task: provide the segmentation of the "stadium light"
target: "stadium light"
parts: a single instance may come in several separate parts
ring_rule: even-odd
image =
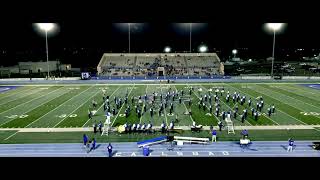
[[[234,50],[233,48],[232,53],[234,55],[234,59],[235,58],[238,51],[235,49]]]
[[[164,51],[167,53],[171,52],[171,48],[169,47],[165,47]]]
[[[283,23],[267,23],[267,27],[271,30],[273,31],[277,31],[280,30],[283,25]]]
[[[199,51],[202,53],[206,52],[208,48],[206,47],[208,46],[203,45],[199,47]]]
[[[40,32],[45,32],[46,44],[46,54],[47,62],[48,78],[50,77],[50,76],[48,55],[48,33],[52,33],[58,28],[57,24],[53,23],[34,23],[34,24]]]
[[[274,60],[275,44],[275,36],[276,32],[278,32],[282,29],[285,24],[286,23],[268,23],[267,22],[266,27],[273,32],[273,43],[272,58],[271,76],[272,78],[273,76],[273,72]]]

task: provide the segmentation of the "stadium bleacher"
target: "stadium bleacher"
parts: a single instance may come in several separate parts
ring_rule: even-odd
[[[164,76],[173,77],[193,76],[200,77],[198,76],[207,77],[220,75],[224,75],[223,69],[223,65],[220,60],[216,53],[171,53],[167,54],[157,53],[142,53],[120,54],[114,54],[104,53],[97,68],[98,70],[98,74],[100,77],[109,76],[118,76],[123,77],[127,76],[142,77],[152,77],[159,76],[157,68],[162,67],[165,69]]]

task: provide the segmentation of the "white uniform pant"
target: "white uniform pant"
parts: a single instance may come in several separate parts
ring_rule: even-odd
[[[216,135],[212,135],[212,143],[213,141],[216,142]]]
[[[287,152],[292,151],[293,151],[293,146],[291,146],[289,145],[287,149]]]

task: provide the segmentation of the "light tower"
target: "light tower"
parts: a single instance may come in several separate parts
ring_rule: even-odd
[[[271,74],[271,77],[273,77],[273,71],[274,61],[275,45],[275,36],[276,32],[280,31],[284,24],[285,23],[268,23],[267,22],[266,27],[273,32],[273,43],[272,58]]]
[[[47,63],[48,77],[49,79],[50,75],[49,63],[48,60],[49,62],[48,51],[48,33],[55,32],[53,31],[57,28],[57,24],[53,23],[35,23],[36,26],[40,31],[45,33],[46,45],[46,55]]]

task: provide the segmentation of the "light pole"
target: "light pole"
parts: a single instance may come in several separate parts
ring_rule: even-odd
[[[48,32],[50,32],[56,28],[56,24],[52,23],[36,23],[36,25],[40,31],[45,32],[46,46],[46,53],[47,65],[48,75],[48,79],[50,76],[49,62],[48,51]]]
[[[129,48],[129,54],[131,50],[130,49],[130,42],[131,44],[130,39],[130,28],[131,24],[129,22],[128,25],[128,34]]]
[[[273,69],[274,64],[274,60],[275,46],[275,36],[276,32],[280,30],[282,28],[283,24],[284,23],[267,23],[267,28],[273,31],[273,43],[272,58],[272,62],[271,73],[271,77],[273,77],[273,72],[274,70],[273,71],[274,67]]]
[[[190,25],[189,29],[190,27],[190,45],[189,43],[190,49],[189,51],[191,54],[192,50],[192,23],[190,23],[189,27]]]

